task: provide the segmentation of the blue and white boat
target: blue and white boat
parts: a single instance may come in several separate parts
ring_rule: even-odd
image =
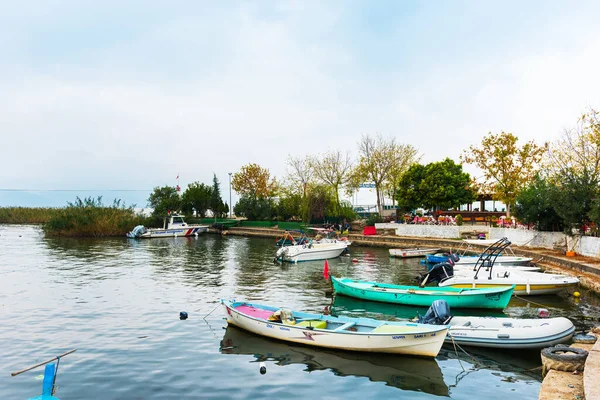
[[[173,237],[184,237],[197,236],[202,233],[207,232],[208,228],[208,225],[189,225],[184,221],[183,216],[174,214],[164,218],[163,223],[163,228],[147,228],[142,225],[138,225],[130,232],[125,235],[129,238],[150,238]]]

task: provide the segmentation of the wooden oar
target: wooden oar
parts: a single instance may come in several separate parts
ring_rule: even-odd
[[[76,351],[78,349],[73,349],[61,355],[55,357],[46,361],[39,363],[31,367],[12,373],[11,372],[11,376],[15,376],[22,373],[36,368],[43,365],[59,359],[60,358],[72,353]]]

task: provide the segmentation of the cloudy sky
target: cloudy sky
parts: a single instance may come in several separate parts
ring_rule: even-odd
[[[600,108],[600,24],[600,2],[594,1],[334,1],[167,2],[155,1],[24,1],[18,2],[1,1],[0,124],[3,151],[0,162],[0,205],[62,205],[74,196],[103,194],[105,199],[119,197],[142,206],[153,187],[176,183],[178,173],[182,188],[194,180],[210,184],[214,172],[222,183],[223,197],[228,200],[228,174],[253,161],[268,169],[277,177],[284,177],[286,157],[321,153],[331,149],[349,150],[355,155],[360,135],[381,133],[418,148],[425,163],[449,157],[457,160],[461,152],[490,132],[509,131],[524,140],[550,141],[572,125],[585,107]],[[33,192],[9,191],[5,189],[27,189]],[[114,192],[123,188],[140,192]]]

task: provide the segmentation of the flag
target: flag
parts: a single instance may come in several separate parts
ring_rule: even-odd
[[[329,261],[325,260],[323,272],[323,277],[324,275],[325,280],[329,280],[329,269],[328,262]]]
[[[179,173],[176,178],[177,179],[179,179]]]

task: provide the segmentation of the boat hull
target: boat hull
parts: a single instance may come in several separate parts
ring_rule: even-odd
[[[345,330],[337,331],[271,322],[267,320],[253,317],[237,311],[235,303],[222,301],[228,324],[230,324],[259,335],[284,341],[325,348],[366,352],[402,354],[430,357],[435,357],[439,352],[446,336],[447,326],[434,327],[429,325],[405,323],[404,327],[393,326],[394,331],[389,333],[359,332],[352,332]],[[364,321],[369,319],[360,319],[340,318],[327,316],[327,321],[336,320],[341,322]],[[317,314],[302,314],[303,316],[317,318],[324,318],[325,316]],[[386,321],[376,321],[385,325]],[[400,324],[396,322],[386,322],[390,324]],[[272,308],[273,313],[279,309]]]
[[[456,275],[451,278],[439,283],[439,287],[470,288],[490,288],[509,285],[515,285],[514,294],[519,295],[531,295],[554,294],[566,289],[577,286],[579,282],[578,278],[562,275],[546,274],[534,272],[520,271],[505,271],[501,273],[492,274],[490,280],[488,273],[481,273],[476,280],[474,274]]]
[[[451,308],[474,308],[503,309],[509,304],[513,291],[513,286],[507,286],[478,290],[431,287],[405,286],[368,282],[355,281],[345,278],[338,279],[332,276],[333,287],[336,294],[373,301],[418,306],[429,307],[434,300],[445,300]]]
[[[275,258],[280,261],[294,263],[308,261],[313,261],[330,259],[338,257],[347,250],[347,244],[340,242],[335,243],[317,243],[310,245],[298,245],[283,247],[277,251]]]
[[[151,229],[146,232],[139,237],[144,238],[153,238],[176,237],[184,237],[195,236],[199,234],[207,232],[209,226],[188,226],[183,228],[163,229]]]
[[[564,317],[545,319],[524,319],[481,317],[454,317],[451,321],[446,342],[469,346],[512,349],[531,349],[548,347],[570,340],[574,333],[575,328],[572,322]]]
[[[389,253],[391,257],[406,258],[423,257],[434,254],[440,251],[440,249],[411,248],[409,249],[389,249]]]

